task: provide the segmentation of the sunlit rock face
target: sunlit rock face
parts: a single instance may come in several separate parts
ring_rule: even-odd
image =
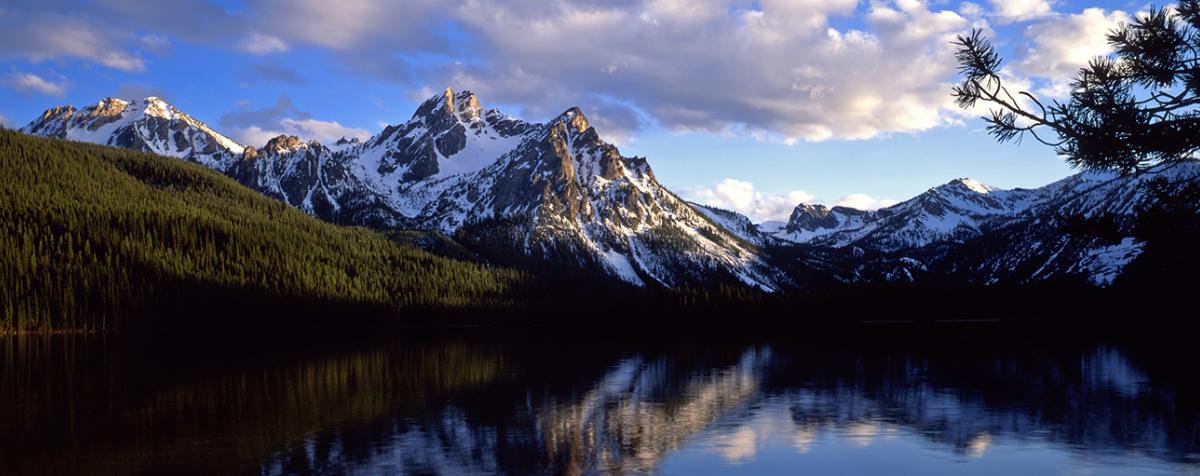
[[[218,133],[157,97],[148,97],[140,100],[128,101],[109,97],[79,111],[70,105],[47,110],[41,117],[22,128],[22,132],[36,135],[115,146],[191,160],[222,171],[237,157],[241,156],[245,147]]]
[[[262,147],[245,147],[229,140],[156,97],[129,102],[111,98],[79,111],[69,106],[51,109],[24,129],[27,133],[126,147],[196,161],[228,175],[250,187],[328,221],[387,229],[412,228],[441,232],[499,262],[528,259],[605,274],[634,285],[707,285],[736,282],[773,291],[791,282],[761,256],[756,245],[711,220],[658,183],[645,158],[622,156],[616,147],[604,141],[579,108],[571,108],[547,123],[528,123],[494,109],[485,110],[472,92],[447,90],[424,101],[406,123],[386,127],[380,134],[363,141],[341,141],[327,145],[286,136],[275,137]]]
[[[23,129],[25,133],[123,147],[194,161],[221,172],[254,189],[330,222],[384,229],[417,229],[445,234],[489,261],[511,265],[543,264],[607,276],[637,286],[706,287],[722,284],[739,284],[772,291],[886,282],[1013,284],[1064,280],[1109,287],[1154,245],[1137,231],[1146,210],[1159,205],[1159,197],[1146,191],[1151,180],[1166,180],[1179,188],[1200,183],[1200,166],[1196,160],[1169,165],[1132,178],[1085,172],[1037,189],[1001,190],[970,179],[956,179],[896,205],[872,211],[800,203],[785,224],[762,228],[738,213],[685,202],[659,183],[645,158],[623,156],[615,146],[604,141],[579,108],[571,108],[546,123],[527,122],[483,106],[473,92],[448,89],[425,100],[407,122],[388,126],[372,138],[323,144],[285,135],[260,146],[245,147],[222,135],[157,97],[127,101],[111,97],[82,109],[66,106],[49,109]]]

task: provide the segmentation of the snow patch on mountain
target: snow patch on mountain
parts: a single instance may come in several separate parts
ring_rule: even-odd
[[[1087,250],[1079,264],[1079,268],[1085,271],[1090,282],[1098,286],[1106,286],[1111,284],[1120,273],[1123,268],[1139,256],[1143,250],[1145,244],[1138,241],[1133,237],[1125,237],[1119,243],[1111,245],[1094,247]]]
[[[157,97],[148,97],[140,100],[127,101],[115,98],[108,98],[81,110],[66,106],[51,109],[22,129],[24,133],[134,149],[172,157],[186,158],[220,170],[228,166],[231,159],[242,154],[245,147],[212,129]]]
[[[332,222],[387,228],[414,228],[437,231],[502,257],[525,256],[573,266],[594,268],[635,285],[648,285],[647,279],[666,286],[709,284],[729,279],[772,290],[787,280],[756,251],[757,230],[742,216],[705,215],[660,186],[644,158],[621,156],[616,147],[603,141],[579,108],[571,108],[547,124],[527,123],[494,109],[484,110],[473,93],[448,89],[421,104],[408,122],[389,126],[369,139],[324,145],[287,136],[276,137],[260,148],[244,148],[155,97],[132,102],[109,100],[80,112],[68,107],[51,110],[25,128],[28,133],[132,148],[194,161],[220,171],[261,192]]]

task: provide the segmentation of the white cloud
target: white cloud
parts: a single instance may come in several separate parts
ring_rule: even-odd
[[[603,134],[629,142],[645,124],[658,124],[672,130],[746,134],[784,141],[870,138],[888,134],[918,132],[945,125],[959,115],[947,91],[956,73],[950,41],[955,34],[986,24],[980,3],[915,0],[622,0],[610,3],[579,0],[465,0],[448,4],[435,0],[343,0],[245,0],[235,12],[210,2],[140,2],[132,0],[108,0],[78,7],[78,15],[55,14],[63,4],[47,0],[16,15],[0,16],[0,55],[43,60],[73,56],[124,71],[144,71],[143,52],[164,50],[175,38],[263,54],[285,51],[302,44],[338,50],[335,57],[356,74],[377,76],[416,90],[420,87],[472,89],[489,103],[520,106],[520,114],[534,120],[552,117],[573,104],[583,107]],[[992,11],[1003,18],[1038,18],[1052,1],[994,1]],[[274,124],[254,124],[270,131]]]
[[[422,42],[439,41],[436,35],[429,34],[428,29],[442,20],[440,10],[448,8],[435,0],[407,0],[400,2],[389,0],[341,0],[334,2],[323,0],[247,0],[248,8],[258,16],[263,29],[276,36],[335,49],[346,49],[363,45],[372,45],[390,53],[400,46],[422,45]],[[473,13],[484,18],[488,16],[484,9]]]
[[[114,30],[89,22],[77,17],[54,14],[29,15],[0,15],[0,43],[6,46],[0,50],[0,56],[14,54],[35,61],[43,61],[63,57],[74,57],[115,69],[130,72],[139,72],[145,70],[145,62],[141,57],[121,45],[140,45],[146,47],[164,47],[164,43],[154,36],[138,37],[127,32]]]
[[[6,77],[4,84],[20,93],[27,93],[34,92],[46,95],[55,96],[60,96],[66,92],[66,82],[54,82],[43,78],[37,75],[29,73],[12,73]]]
[[[681,193],[685,199],[701,204],[738,212],[748,216],[755,224],[770,221],[786,221],[796,206],[802,203],[815,203],[817,198],[801,189],[781,194],[766,194],[756,191],[753,182],[726,178],[709,187],[684,189]],[[894,205],[899,201],[892,199],[877,199],[863,193],[854,193],[845,196],[834,202],[832,206],[841,206],[864,210],[873,210]]]
[[[260,147],[273,138],[282,135],[293,135],[305,140],[316,140],[323,143],[329,143],[344,138],[352,138],[367,139],[372,135],[364,129],[345,126],[335,121],[324,121],[310,118],[304,119],[283,118],[275,126],[268,129],[257,126],[251,126],[232,130],[231,136],[241,143]]]
[[[282,131],[274,130],[265,130],[257,126],[249,126],[251,127],[229,130],[228,133],[229,137],[242,144],[257,148],[261,147],[266,144],[269,140],[280,135],[285,135]]]
[[[419,84],[438,90],[447,86],[472,90],[491,103],[522,105],[522,114],[531,119],[552,117],[573,104],[631,111],[617,116],[601,133],[636,133],[645,119],[673,130],[755,134],[785,141],[871,138],[882,134],[916,132],[942,126],[955,108],[947,91],[955,70],[950,40],[972,24],[954,10],[935,10],[922,0],[863,2],[857,0],[767,1],[726,0],[722,1],[634,0],[599,4],[577,0],[546,2],[527,0],[468,0],[455,7],[427,8],[424,1],[395,21],[410,23],[411,17],[426,15],[425,24],[437,24],[442,16],[466,28],[479,61],[415,66],[395,54],[392,43],[370,41],[383,35],[378,25],[383,9],[366,9],[359,0],[349,8],[372,11],[343,22],[343,12],[325,12],[316,6],[302,6],[292,12],[329,13],[320,22],[283,20],[270,32],[289,41],[304,41],[347,50],[346,61],[356,71]],[[829,19],[860,14],[851,28],[833,28]],[[327,22],[347,27],[332,29]]]
[[[1021,55],[1021,59],[1015,66],[1016,71],[1025,75],[1048,79],[1052,84],[1038,91],[1042,94],[1059,97],[1069,94],[1067,83],[1077,71],[1095,57],[1107,55],[1113,51],[1106,38],[1106,34],[1121,22],[1129,20],[1129,16],[1123,11],[1108,12],[1100,8],[1088,8],[1078,14],[1057,17],[1026,27],[1024,34],[1028,44]]]
[[[836,206],[840,206],[864,210],[873,210],[881,208],[885,208],[894,205],[899,202],[892,199],[876,199],[864,193],[855,193],[843,197],[833,204]]]
[[[370,137],[371,133],[363,129],[345,126],[335,121],[325,121],[310,118],[306,119],[282,119],[279,124],[287,131],[296,131],[296,135],[324,142],[335,141],[341,138],[353,138],[366,139]]]
[[[296,109],[292,101],[287,96],[279,96],[273,105],[259,109],[250,109],[248,102],[237,110],[225,113],[220,119],[220,125],[231,133],[231,137],[245,144],[256,146],[261,146],[270,139],[280,135],[293,135],[306,140],[316,140],[323,143],[335,141],[343,137],[365,139],[372,135],[364,129],[345,126],[335,121],[326,121],[313,118],[309,113]]]
[[[274,36],[257,33],[252,33],[241,41],[240,46],[242,50],[252,54],[263,55],[278,52],[284,52],[289,49],[289,45],[283,40]]]
[[[7,118],[7,117],[2,114],[0,114],[0,126],[7,128],[14,128],[14,125],[10,123],[10,122]]]
[[[971,2],[962,2],[959,6],[959,13],[968,18],[976,18],[982,16],[984,12],[982,7],[979,4]]]
[[[685,198],[698,203],[741,213],[749,217],[755,223],[776,220],[787,220],[796,205],[812,201],[814,197],[806,192],[798,190],[782,194],[769,195],[756,191],[752,182],[726,178],[710,187],[683,190]]]
[[[491,103],[520,105],[522,115],[534,120],[549,118],[574,105],[582,106],[604,134],[629,142],[645,124],[658,124],[672,130],[748,134],[784,141],[870,138],[891,133],[919,132],[943,125],[957,113],[946,90],[954,75],[952,36],[982,23],[977,4],[921,0],[623,0],[611,3],[580,0],[465,0],[448,4],[435,0],[345,0],[248,0],[234,13],[209,2],[139,2],[132,0],[108,0],[84,8],[78,16],[26,14],[39,28],[0,24],[0,44],[20,43],[9,50],[37,60],[73,56],[131,72],[146,68],[139,52],[167,48],[166,36],[136,35],[130,32],[167,31],[173,37],[267,54],[306,44],[337,50],[336,57],[357,74],[369,74],[415,89],[419,87],[473,89]],[[44,13],[62,9],[51,0],[38,4]]]
[[[1053,14],[1053,2],[1048,0],[990,0],[993,8],[993,14],[1003,22],[1008,22],[1025,21]]]

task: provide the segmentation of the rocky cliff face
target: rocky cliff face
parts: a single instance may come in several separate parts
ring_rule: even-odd
[[[245,147],[211,129],[206,125],[156,97],[149,97],[139,100],[127,101],[110,97],[79,111],[71,105],[49,109],[39,118],[23,128],[22,132],[42,136],[109,145],[192,160],[223,171],[233,158],[241,155]]]
[[[561,266],[603,273],[636,285],[709,285],[726,282],[775,289],[835,283],[940,279],[979,283],[1026,282],[1077,276],[1100,286],[1111,283],[1146,250],[1147,240],[1136,232],[1141,215],[1158,200],[1145,189],[1151,179],[1186,185],[1200,182],[1200,166],[1194,161],[1161,167],[1134,178],[1085,172],[1037,189],[1002,190],[967,179],[954,180],[894,206],[872,211],[800,203],[786,223],[757,226],[738,213],[684,202],[658,182],[645,158],[623,156],[615,146],[604,141],[579,108],[571,108],[546,123],[530,123],[483,106],[472,92],[447,90],[424,101],[407,122],[389,126],[372,138],[323,144],[291,136],[275,137],[259,148],[243,147],[156,97],[132,101],[109,98],[80,110],[68,105],[50,109],[21,130],[30,134],[118,146],[194,161],[225,173],[249,187],[331,222],[387,229],[421,229],[441,233],[498,262]],[[1079,231],[1105,229],[1103,236]]]
[[[132,148],[195,161],[225,173],[248,186],[329,221],[385,228],[414,228],[442,232],[498,260],[529,259],[606,273],[633,284],[689,285],[734,282],[771,289],[786,285],[788,280],[758,255],[756,245],[719,225],[660,185],[644,158],[622,156],[616,147],[603,141],[579,108],[572,108],[545,124],[525,122],[494,109],[485,111],[473,93],[448,90],[425,101],[407,122],[389,127],[366,141],[342,141],[328,146],[291,137],[276,137],[260,148],[244,148],[155,97],[133,102],[109,99],[79,112],[69,106],[50,110],[23,130],[28,133]]]

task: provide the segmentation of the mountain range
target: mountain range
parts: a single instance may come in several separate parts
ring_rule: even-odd
[[[604,141],[579,108],[571,108],[546,123],[530,123],[493,109],[485,110],[472,92],[448,90],[423,102],[407,122],[389,126],[373,137],[326,144],[279,135],[260,147],[242,145],[156,97],[128,101],[111,97],[79,110],[69,105],[50,109],[21,129],[23,133],[134,149],[196,162],[229,176],[244,185],[329,222],[387,230],[414,229],[441,233],[488,261],[527,267],[550,266],[607,275],[638,286],[701,286],[737,283],[769,291],[838,284],[907,281],[948,281],[987,284],[1078,279],[1101,287],[1112,284],[1153,245],[1154,238],[1143,232],[1142,217],[1175,191],[1200,184],[1200,164],[1194,161],[1162,165],[1136,176],[1083,172],[1039,188],[1003,190],[968,179],[957,179],[890,207],[870,211],[799,203],[786,223],[755,224],[739,213],[686,202],[658,182],[646,158],[623,156],[615,146]]]

